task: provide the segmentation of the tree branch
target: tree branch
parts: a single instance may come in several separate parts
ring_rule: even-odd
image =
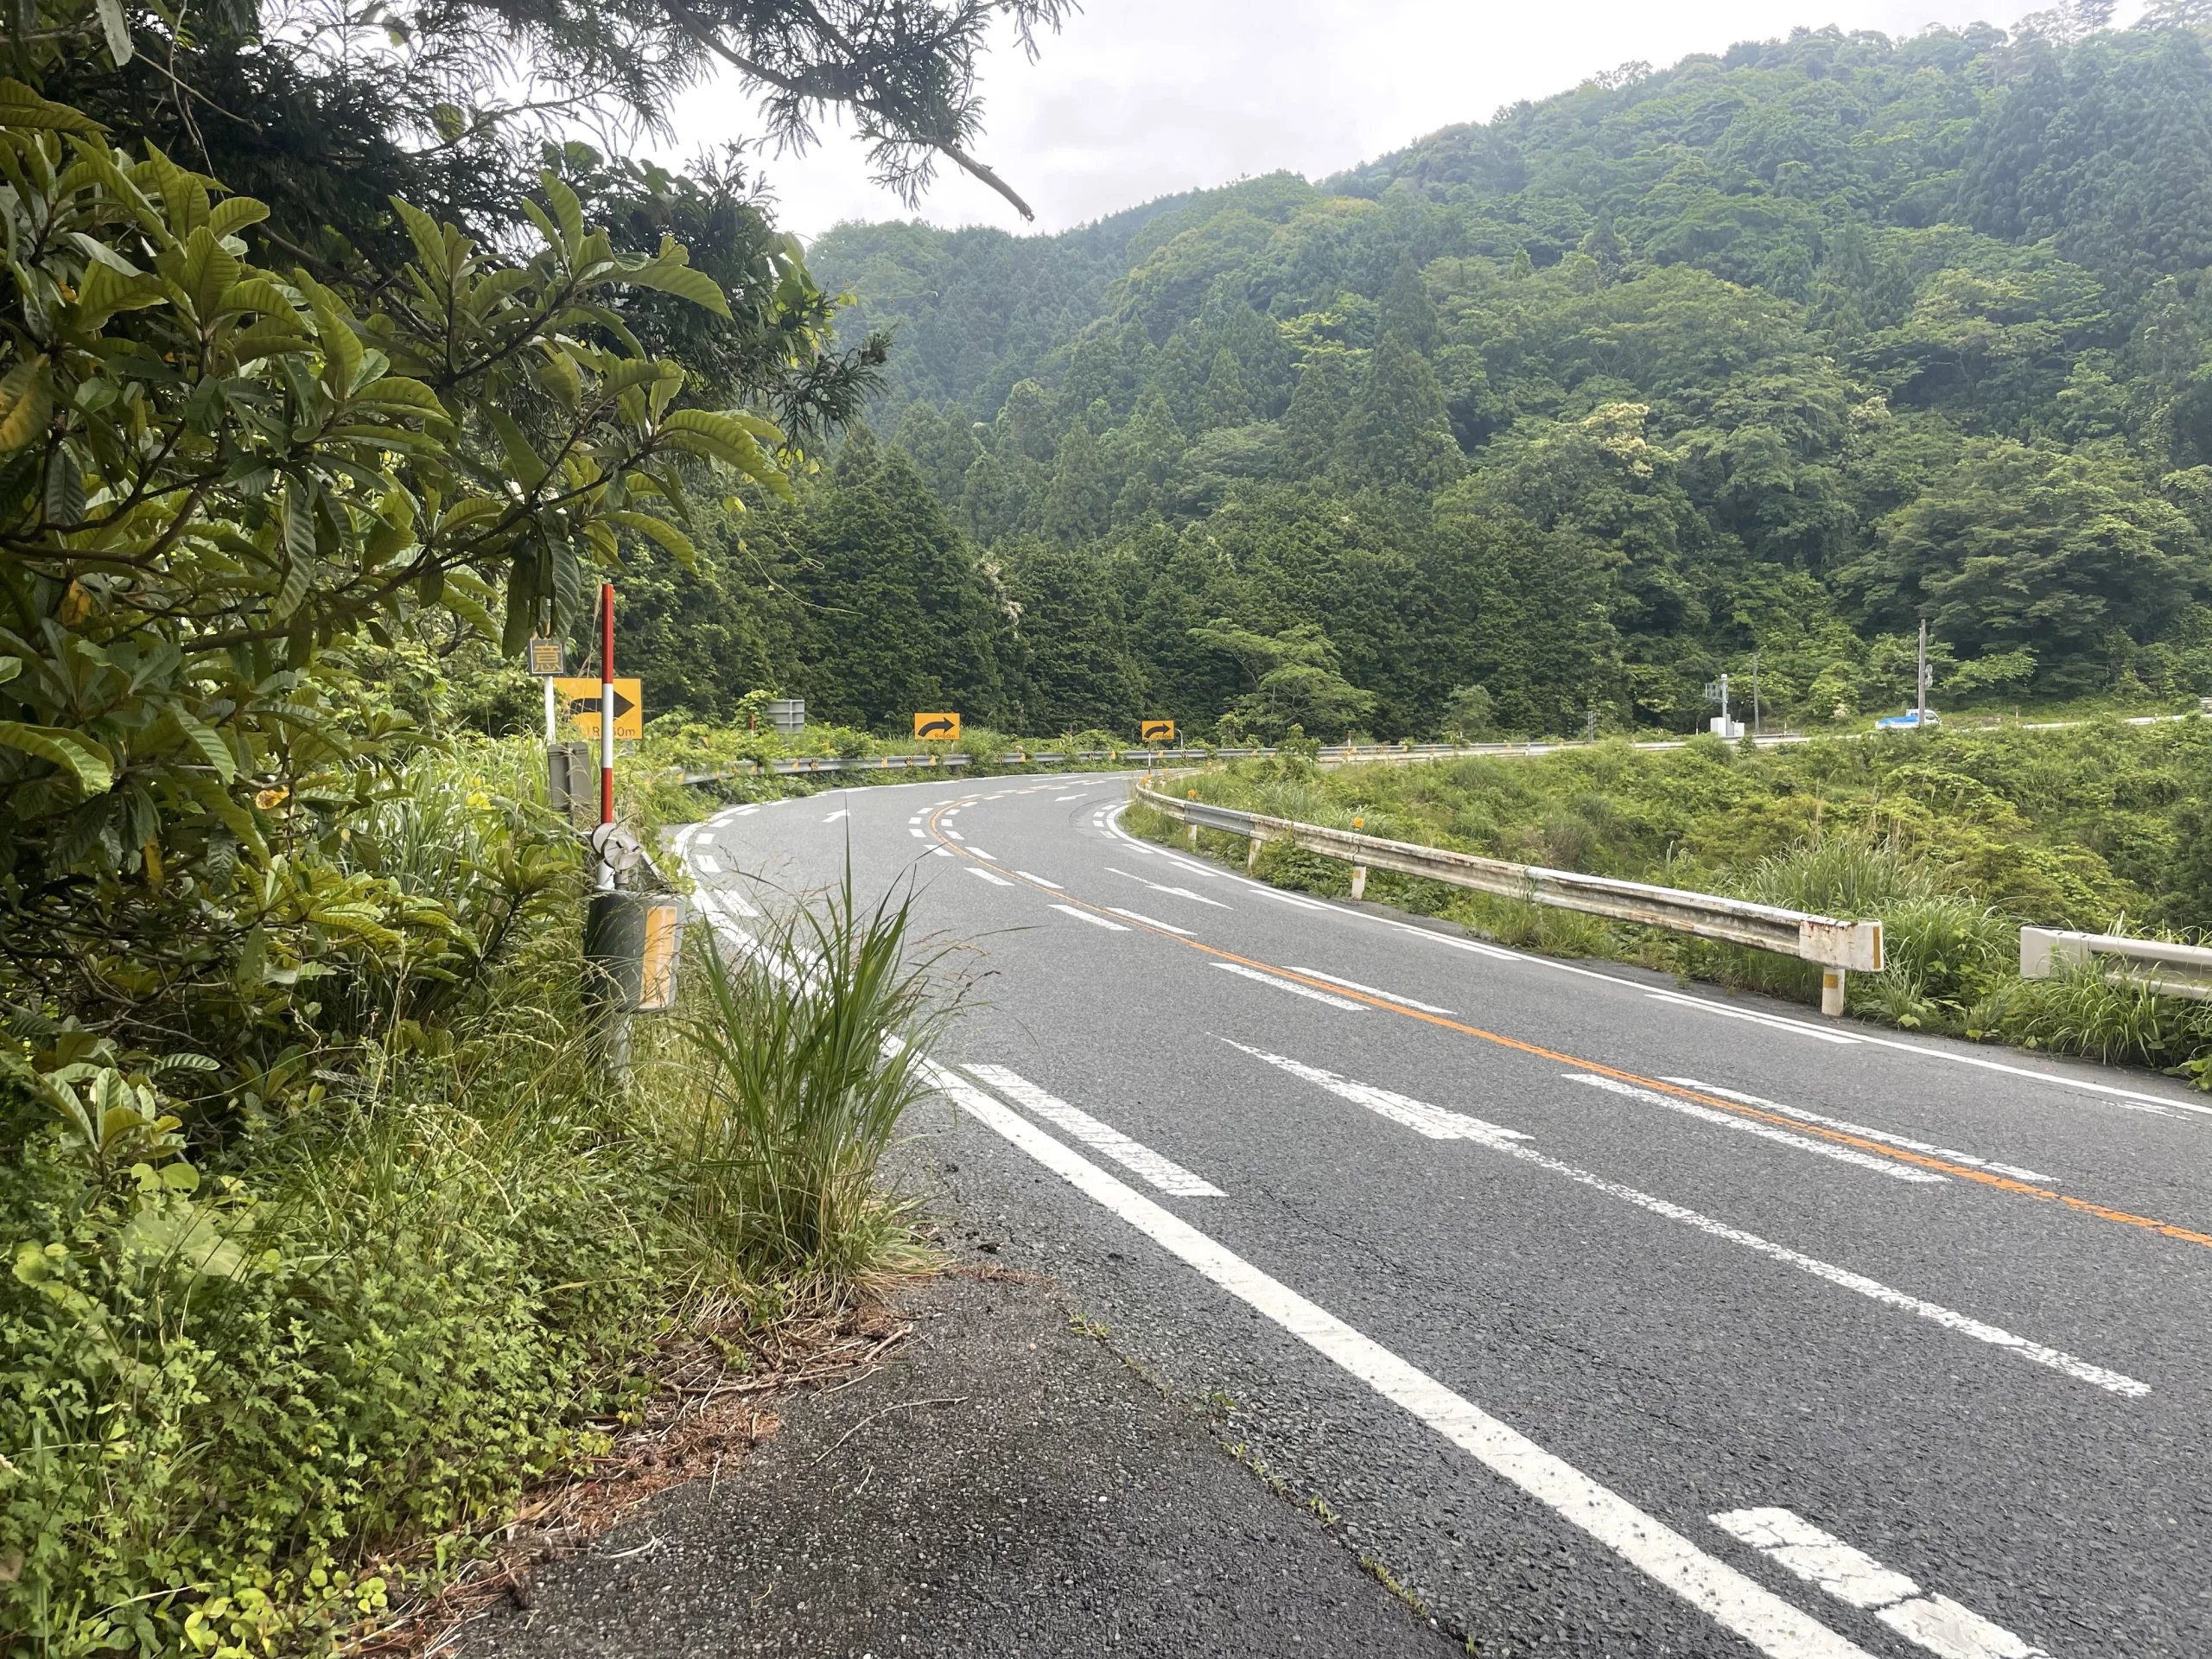
[[[702,24],[685,6],[674,10],[681,26],[695,41],[749,77],[796,97],[821,99],[825,95],[804,83],[774,71],[726,45],[712,28]],[[1021,215],[1025,221],[1034,222],[1035,213],[1023,198],[987,165],[972,157],[950,141],[919,133],[916,140],[939,152],[1007,200]]]

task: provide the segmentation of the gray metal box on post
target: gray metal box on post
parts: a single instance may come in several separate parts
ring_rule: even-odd
[[[767,702],[766,712],[772,728],[785,738],[804,733],[805,726],[805,703],[804,699],[781,699]]]
[[[566,816],[575,828],[585,829],[599,821],[599,770],[593,744],[584,741],[550,745],[547,749],[548,778],[547,803],[553,810]]]

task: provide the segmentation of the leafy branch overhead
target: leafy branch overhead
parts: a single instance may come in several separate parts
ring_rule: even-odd
[[[365,296],[251,263],[242,235],[265,211],[149,146],[138,156],[111,147],[95,122],[14,80],[0,80],[0,174],[7,260],[0,334],[0,787],[16,830],[5,880],[16,911],[47,917],[54,930],[10,928],[10,950],[84,972],[70,929],[81,924],[127,953],[130,906],[92,919],[77,903],[135,874],[135,905],[226,901],[247,864],[267,860],[296,781],[357,752],[314,667],[319,652],[361,632],[385,641],[437,611],[512,650],[532,630],[580,615],[588,579],[639,543],[688,560],[701,490],[719,512],[741,507],[741,491],[788,493],[782,432],[758,413],[692,406],[683,365],[643,350],[616,306],[639,289],[726,317],[726,296],[671,239],[651,255],[618,253],[557,175],[522,208],[535,243],[510,256],[396,201],[414,253],[395,282]]]

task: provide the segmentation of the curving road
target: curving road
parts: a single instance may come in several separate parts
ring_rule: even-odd
[[[2199,1659],[2212,1650],[2212,1108],[2160,1079],[1813,1018],[1611,965],[1561,963],[1497,948],[1381,910],[1285,893],[1119,830],[1126,779],[1095,775],[861,788],[725,812],[680,837],[712,920],[728,936],[851,865],[863,894],[912,874],[924,927],[968,943],[977,1001],[951,1031],[936,1074],[950,1106],[924,1127],[942,1211],[975,1245],[1054,1274],[1137,1360],[1190,1399],[1213,1402],[1233,1436],[1484,1654]]]

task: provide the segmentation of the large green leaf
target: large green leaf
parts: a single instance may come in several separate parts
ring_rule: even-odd
[[[11,721],[0,721],[0,744],[49,761],[68,772],[86,798],[105,793],[113,784],[112,760],[105,749],[83,734],[66,728],[38,726]]]

